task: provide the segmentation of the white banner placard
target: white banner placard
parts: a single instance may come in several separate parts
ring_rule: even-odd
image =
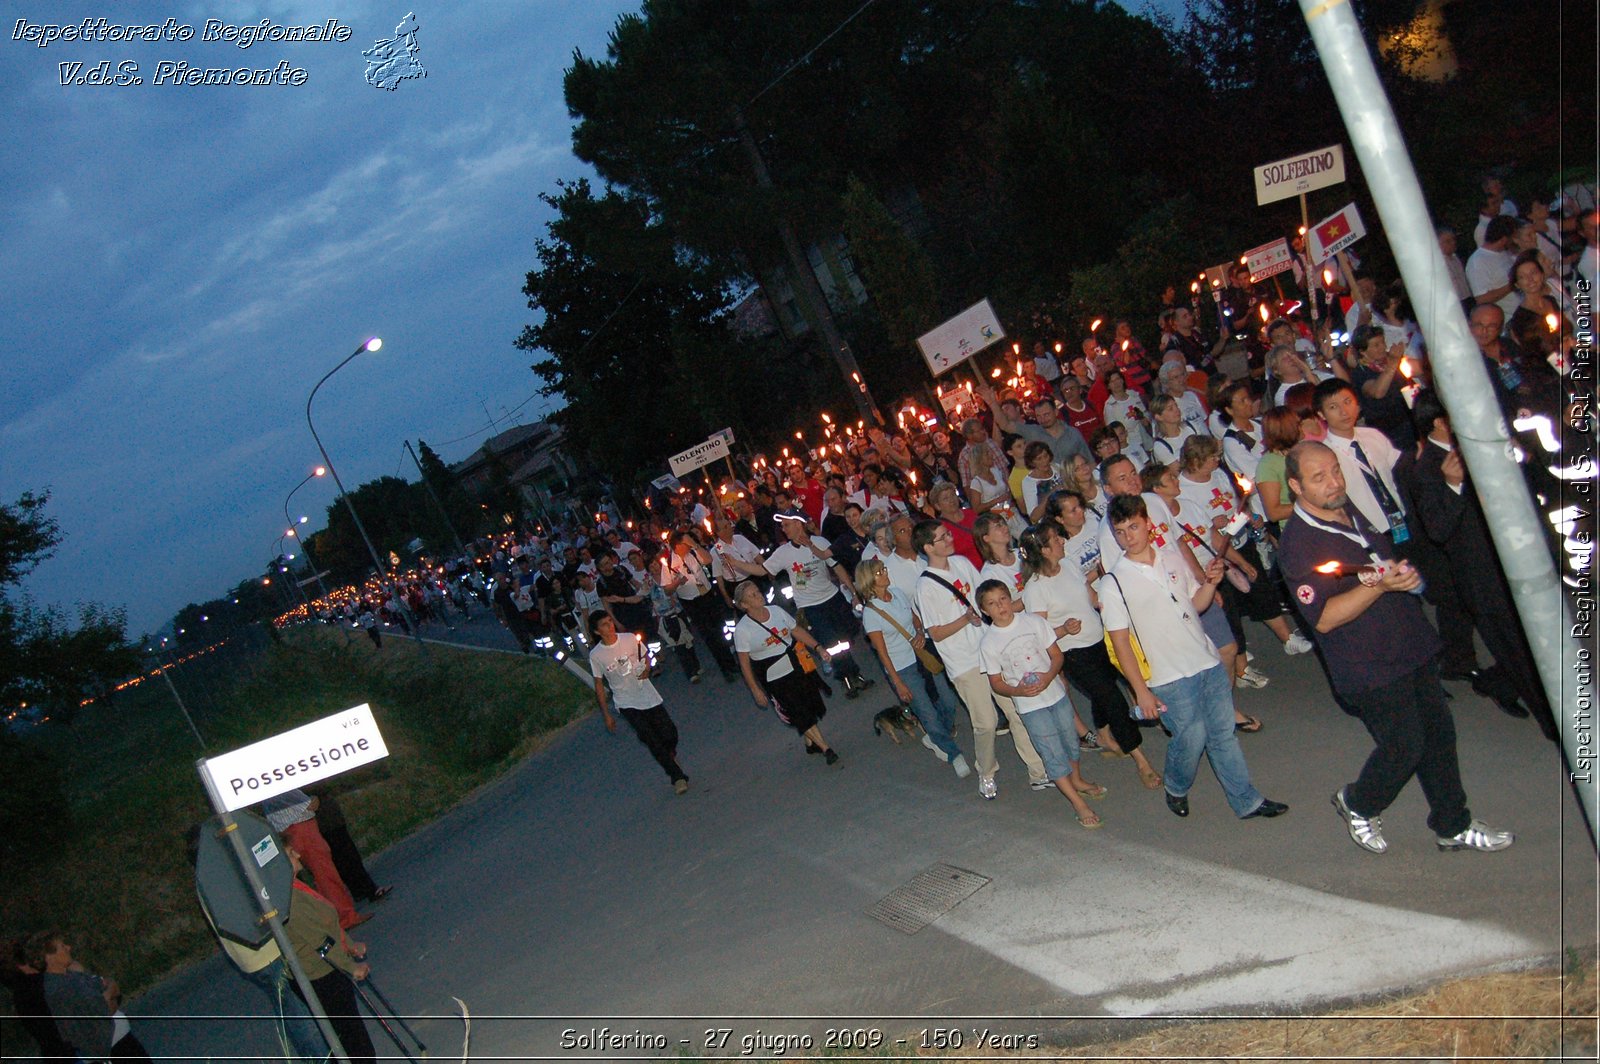
[[[1308,251],[1314,263],[1320,263],[1367,235],[1364,225],[1355,204],[1351,203],[1333,215],[1314,225],[1308,230],[1307,237]]]
[[[989,301],[984,299],[918,338],[917,344],[932,373],[937,376],[953,368],[988,346],[1003,339],[1006,334],[1001,326]]]
[[[683,477],[702,467],[729,455],[729,440],[718,434],[691,448],[672,457],[668,462],[674,476]]]
[[[1340,144],[1330,146],[1255,167],[1254,174],[1258,206],[1345,182],[1344,155]]]
[[[206,760],[203,767],[226,811],[234,811],[319,780],[386,758],[388,751],[368,704],[363,704],[250,745]]]
[[[1247,267],[1251,274],[1251,282],[1254,283],[1292,268],[1291,252],[1286,239],[1281,238],[1268,244],[1253,248],[1245,253]]]

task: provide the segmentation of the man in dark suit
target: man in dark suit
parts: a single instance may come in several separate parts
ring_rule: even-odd
[[[1446,412],[1433,391],[1420,393],[1412,413],[1417,432],[1424,440],[1411,472],[1418,524],[1426,537],[1442,551],[1459,592],[1459,600],[1496,662],[1474,681],[1474,689],[1494,699],[1507,712],[1515,716],[1533,715],[1548,739],[1559,742],[1559,734],[1489,534],[1487,522],[1452,434]]]

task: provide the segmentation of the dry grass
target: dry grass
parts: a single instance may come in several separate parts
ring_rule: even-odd
[[[1481,1060],[1485,1061],[1573,1059],[1595,1061],[1597,991],[1593,956],[1565,972],[1541,971],[1485,975],[1445,983],[1419,993],[1311,1017],[1186,1022],[1129,1038],[1061,1048],[1048,1059],[1080,1061],[1307,1061],[1359,1059],[1389,1061]]]

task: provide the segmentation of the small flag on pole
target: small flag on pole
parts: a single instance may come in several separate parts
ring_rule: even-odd
[[[1308,235],[1309,248],[1314,262],[1324,261],[1366,235],[1365,227],[1354,203],[1350,203],[1330,217],[1312,226]]]

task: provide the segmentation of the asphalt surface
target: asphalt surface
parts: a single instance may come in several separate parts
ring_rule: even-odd
[[[1272,685],[1240,692],[1240,705],[1266,727],[1242,739],[1256,786],[1292,809],[1277,820],[1236,821],[1208,768],[1202,768],[1184,821],[1140,785],[1131,762],[1087,755],[1084,775],[1107,786],[1103,831],[1084,831],[1061,796],[1027,789],[1025,768],[1002,736],[999,800],[988,802],[919,744],[873,736],[870,717],[892,701],[874,661],[863,666],[879,683],[856,702],[836,694],[822,728],[843,759],[835,768],[803,754],[798,738],[707,665],[705,682],[691,687],[669,656],[659,686],[681,731],[680,760],[693,782],[681,798],[624,724],[611,736],[592,714],[462,806],[370,862],[379,880],[398,887],[362,930],[379,984],[438,1058],[459,1059],[463,1027],[453,998],[471,1010],[474,1060],[583,1056],[781,1056],[864,1045],[908,1049],[956,1041],[970,1055],[1107,1032],[1106,1016],[1299,1013],[1480,971],[1555,962],[1569,946],[1593,955],[1597,888],[1594,851],[1555,747],[1460,684],[1452,684],[1463,775],[1474,815],[1519,835],[1503,854],[1437,853],[1414,781],[1384,817],[1388,854],[1358,850],[1329,804],[1329,795],[1355,775],[1371,744],[1360,724],[1335,708],[1314,656],[1285,657],[1265,629],[1252,625],[1252,646]],[[241,1060],[276,1051],[261,1015],[265,1000],[218,956],[160,985],[129,1007],[154,1057]],[[973,871],[991,882],[912,936],[866,915],[879,899],[937,862]],[[484,620],[438,638],[503,649],[511,640]],[[1159,769],[1165,737],[1146,728],[1147,754]],[[380,1054],[395,1051],[375,1028]]]

